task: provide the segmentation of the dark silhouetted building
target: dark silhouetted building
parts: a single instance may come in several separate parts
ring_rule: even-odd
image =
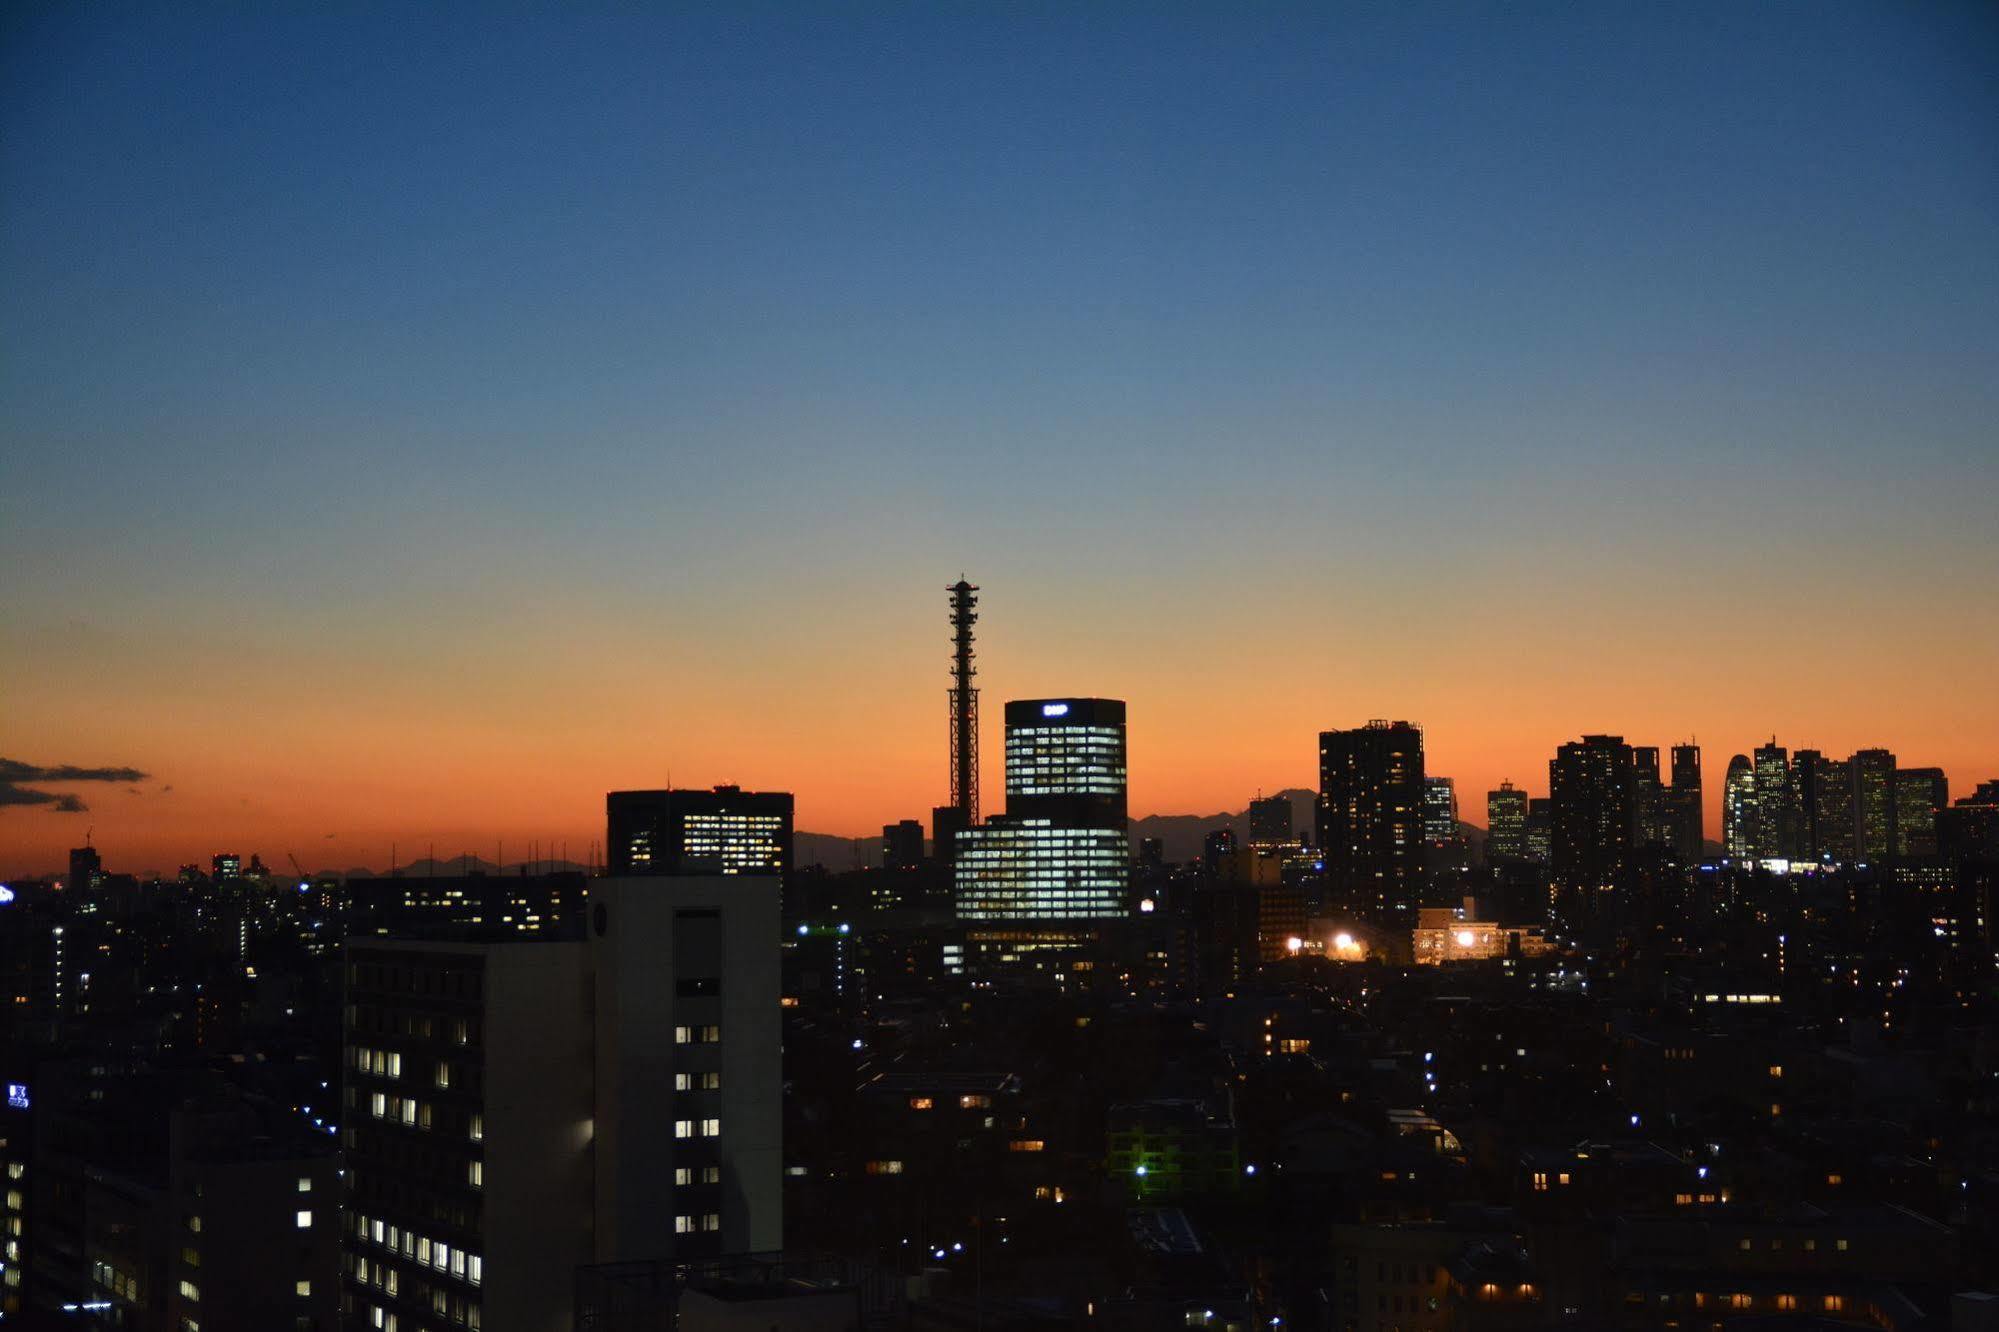
[[[1674,745],[1671,750],[1671,786],[1668,797],[1673,846],[1678,860],[1685,865],[1699,864],[1705,857],[1705,819],[1700,750],[1696,744]]]
[[[883,827],[882,838],[882,867],[887,870],[904,872],[920,870],[925,861],[924,828],[918,820],[907,819]]]
[[[1948,780],[1942,768],[1899,768],[1896,773],[1896,855],[1906,858],[1927,858],[1937,855],[1936,819],[1938,811],[1949,806]]]
[[[103,876],[102,860],[98,851],[92,845],[70,850],[67,887],[73,890],[88,892],[96,886]]]
[[[1630,746],[1618,735],[1589,735],[1560,747],[1550,765],[1550,797],[1553,807],[1551,869],[1558,903],[1583,914],[1595,914],[1614,900],[1609,896],[1630,887],[1634,833],[1634,771]]]
[[[1672,843],[1660,763],[1660,750],[1655,746],[1633,746],[1633,796],[1635,827],[1635,845],[1640,848],[1666,846]]]
[[[1377,720],[1355,729],[1320,733],[1320,784],[1317,808],[1317,833],[1324,860],[1329,901],[1384,926],[1412,926],[1421,901],[1424,864],[1424,759],[1422,731],[1410,722]]]
[[[584,908],[588,880],[581,871],[559,871],[539,874],[355,877],[345,883],[347,929],[350,936],[419,936],[475,927],[499,934],[537,935],[558,933],[576,925]]]
[[[1248,814],[1250,845],[1264,847],[1284,845],[1293,842],[1293,813],[1290,797],[1282,795],[1254,798],[1250,803]]]
[[[1852,860],[1854,840],[1853,783],[1851,763],[1847,761],[1835,760],[1814,749],[1801,749],[1794,755],[1792,769],[1797,792],[1800,823],[1798,855],[1809,860],[1829,859],[1842,863]]]
[[[1896,847],[1895,827],[1897,803],[1895,754],[1885,749],[1876,748],[1857,751],[1850,760],[1853,777],[1853,802],[1855,819],[1854,858],[1863,863],[1877,862],[1890,858]]]

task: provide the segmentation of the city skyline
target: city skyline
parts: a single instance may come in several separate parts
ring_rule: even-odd
[[[1094,693],[1131,704],[1133,813],[1238,809],[1259,788],[1311,785],[1317,731],[1407,716],[1465,794],[1511,780],[1539,793],[1555,745],[1595,731],[1707,750],[1710,829],[1727,758],[1768,738],[1839,753],[1880,744],[1967,787],[1999,768],[1999,700],[1976,684],[1999,654],[1991,575],[1999,326],[1998,26],[1986,7],[1771,5],[1478,15],[1415,7],[1260,15],[640,13],[493,16],[452,8],[347,17],[20,6],[0,21],[0,339],[0,561],[10,570],[0,642],[0,757],[149,775],[54,788],[90,812],[0,806],[0,873],[46,871],[86,835],[148,869],[231,845],[314,865],[386,864],[389,847],[567,840],[579,859],[605,791],[722,783],[797,793],[800,828],[861,835],[945,801],[945,664],[934,591],[961,572],[984,585],[980,686],[991,700]]]
[[[110,849],[122,869],[167,872],[182,864],[204,862],[220,847],[260,852],[275,869],[293,855],[309,870],[385,869],[434,855],[439,862],[506,851],[506,864],[527,862],[533,844],[535,860],[586,863],[604,858],[601,819],[604,793],[618,788],[614,782],[580,798],[590,811],[572,820],[520,826],[477,825],[480,831],[436,832],[417,819],[388,824],[371,845],[337,835],[289,839],[292,845],[258,839],[257,834],[146,832],[172,851],[150,855],[139,849],[150,843],[121,836],[119,815],[145,810],[146,796],[175,787],[164,775],[132,769],[77,769],[68,775],[12,761],[8,789],[27,789],[54,799],[40,804],[0,802],[0,819],[10,835],[5,855],[21,864],[0,864],[0,874],[19,876],[57,872],[82,839],[73,835],[80,823],[100,849]],[[793,792],[802,813],[795,822],[798,831],[863,840],[877,839],[883,826],[903,818],[924,819],[933,805],[949,796],[949,725],[946,709],[938,708],[927,748],[915,764],[941,770],[928,785],[912,773],[891,774],[915,795],[903,806],[859,810],[850,826],[814,813],[844,807],[785,780],[781,765],[770,767],[759,781],[744,781],[735,774],[664,771],[634,772],[624,786],[667,785],[694,791],[722,784]],[[1484,794],[1506,782],[1536,798],[1549,794],[1548,766],[1559,746],[1587,734],[1613,734],[1639,745],[1658,738],[1627,727],[1579,727],[1546,743],[1544,757],[1527,754],[1510,766],[1487,758],[1473,771],[1449,766],[1448,756],[1458,751],[1418,717],[1409,718],[1422,732],[1429,773],[1457,783],[1461,821],[1483,828]],[[1814,745],[1777,730],[1777,742],[1795,749],[1841,755],[1880,747],[1894,754],[1900,767],[1942,767],[1954,797],[1989,779],[1972,747],[1964,747],[1965,763],[1936,763],[1882,738]],[[1709,745],[1695,736],[1659,744],[1699,743],[1708,774],[1701,791],[1708,843],[1720,845],[1726,818],[1726,768],[1730,755],[1750,755],[1771,737],[1769,732],[1739,746]],[[1304,772],[1282,780],[1257,781],[1233,795],[1218,788],[1211,803],[1179,805],[1131,802],[1133,820],[1155,815],[1242,814],[1257,793],[1317,789],[1317,772]],[[1352,729],[1402,712],[1384,708],[1369,716],[1352,715],[1304,732],[1316,770],[1321,729]],[[1003,746],[982,743],[981,782],[990,791],[1003,790]],[[469,794],[521,798],[502,770]],[[545,792],[544,809],[560,809],[578,803],[575,792],[549,789],[545,773],[535,787]],[[989,710],[983,729],[1001,730],[996,714],[1014,695],[987,687]],[[946,626],[931,605],[932,655],[942,658]],[[1111,696],[1113,688],[1091,691],[1046,690],[1020,698]],[[1157,790],[1138,761],[1129,772],[1132,791]],[[61,797],[77,792],[92,802],[79,811],[60,813]],[[1232,769],[1256,762],[1239,751],[1225,749],[1218,759]],[[1004,627],[989,625],[984,644],[1004,644]],[[1134,722],[1140,755],[1148,748],[1143,716]],[[256,826],[256,820],[231,821],[225,814],[214,827]],[[892,705],[898,715],[909,712],[908,699]],[[1200,790],[1199,780],[1168,789]],[[44,836],[14,838],[15,831],[37,831]],[[939,693],[946,683],[946,668],[938,669]],[[348,845],[359,847],[351,857],[339,854]],[[309,811],[294,824],[310,827]],[[140,818],[140,829],[158,827]]]

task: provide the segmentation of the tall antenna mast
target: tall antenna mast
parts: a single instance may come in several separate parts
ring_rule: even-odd
[[[953,628],[952,687],[949,691],[951,730],[951,804],[962,812],[966,828],[979,823],[978,758],[978,691],[974,684],[973,648],[978,588],[962,578],[948,589],[951,595],[950,622]]]

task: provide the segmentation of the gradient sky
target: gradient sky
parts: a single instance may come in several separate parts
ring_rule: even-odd
[[[1879,743],[1968,787],[1999,772],[1999,19],[1990,4],[1692,4],[581,7],[9,5],[0,27],[0,756],[32,763],[136,766],[148,780],[72,787],[89,813],[0,807],[0,874],[50,870],[90,828],[113,870],[164,868],[223,849],[337,867],[543,839],[583,857],[611,787],[728,782],[796,791],[800,828],[861,835],[945,798],[946,582],[982,583],[988,808],[998,807],[999,701],[1092,692],[1130,700],[1133,813],[1213,811],[1315,776],[1316,730],[1387,715],[1425,725],[1432,771],[1457,776],[1472,818],[1502,776],[1542,793],[1553,746],[1586,730],[1705,745],[1710,776],[1768,734],[1837,752]]]

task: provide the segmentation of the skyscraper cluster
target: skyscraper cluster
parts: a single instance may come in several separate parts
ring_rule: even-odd
[[[1746,755],[1732,757],[1725,786],[1723,841],[1726,856],[1743,863],[1791,860],[1872,863],[1937,854],[1937,814],[1949,805],[1948,781],[1941,768],[1898,766],[1895,754],[1882,748],[1863,749],[1844,759],[1834,759],[1815,749],[1800,749],[1794,756],[1773,740]]]

